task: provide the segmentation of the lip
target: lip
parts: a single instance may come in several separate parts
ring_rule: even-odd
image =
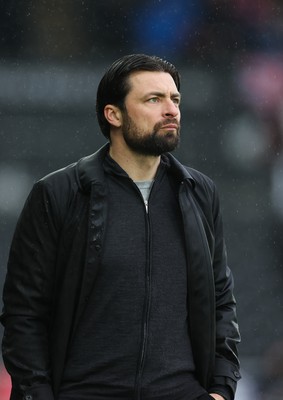
[[[166,124],[168,125],[164,125],[163,124],[162,129],[178,129],[178,125],[176,124]]]

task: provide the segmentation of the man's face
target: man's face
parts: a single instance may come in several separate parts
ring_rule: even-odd
[[[173,79],[170,74],[163,72],[140,71],[135,73],[130,76],[129,80],[131,88],[125,100],[125,110],[122,114],[123,118],[122,127],[122,131],[124,139],[129,148],[139,154],[143,155],[158,156],[166,152],[172,151],[178,146],[180,138],[180,112],[179,108],[180,102],[180,95]]]

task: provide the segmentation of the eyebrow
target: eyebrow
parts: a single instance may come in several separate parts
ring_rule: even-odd
[[[145,98],[149,96],[154,96],[163,97],[163,98],[167,96],[162,92],[154,91],[148,93],[144,96]],[[179,98],[179,99],[181,98],[181,94],[179,92],[175,92],[170,95],[170,98]]]

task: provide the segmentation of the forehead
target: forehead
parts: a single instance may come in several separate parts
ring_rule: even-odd
[[[164,93],[170,92],[171,93],[178,93],[176,85],[172,77],[169,73],[165,72],[155,71],[138,71],[133,73],[129,77],[130,89],[129,94],[134,93],[138,94],[138,93],[142,94],[148,92],[148,91]]]

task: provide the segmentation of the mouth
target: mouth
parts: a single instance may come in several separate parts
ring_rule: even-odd
[[[164,125],[160,128],[162,129],[171,130],[176,130],[178,129],[178,125],[176,124],[166,124],[168,125]]]

